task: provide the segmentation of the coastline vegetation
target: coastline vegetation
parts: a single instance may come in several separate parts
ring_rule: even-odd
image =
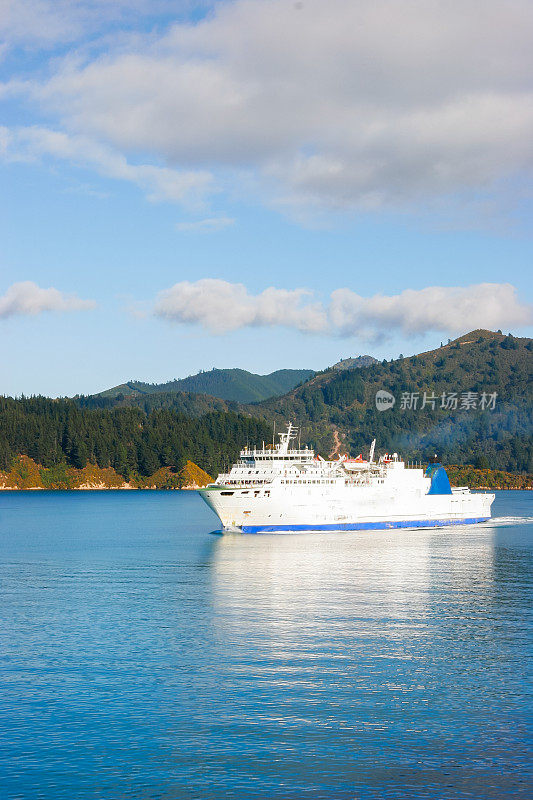
[[[70,467],[63,463],[49,467],[44,467],[27,456],[22,455],[14,458],[9,470],[0,471],[0,489],[48,489],[53,490],[94,489],[172,489],[195,488],[207,485],[213,481],[212,477],[189,459],[179,472],[165,466],[160,468],[153,474],[147,477],[133,472],[127,480],[111,467],[100,467],[93,463],[79,469]],[[473,489],[533,489],[533,474],[519,475],[499,470],[479,469],[471,465],[448,465],[446,469],[452,486],[468,486]]]
[[[211,476],[191,461],[187,461],[182,469],[175,471],[168,467],[162,467],[148,477],[133,472],[127,481],[111,467],[100,467],[95,464],[89,464],[79,469],[66,465],[65,462],[46,468],[27,456],[22,455],[14,458],[9,470],[0,471],[0,489],[38,489],[61,490],[86,489],[177,489],[202,487],[213,481]]]
[[[190,462],[198,464],[209,474],[216,474],[235,461],[243,444],[270,441],[272,433],[269,423],[242,414],[213,412],[194,419],[168,409],[155,410],[148,414],[137,408],[81,410],[72,400],[57,400],[41,397],[15,399],[0,397],[0,470],[10,472],[14,460],[22,454],[44,468],[54,470],[60,481],[67,468],[84,469],[89,464],[101,469],[112,469],[127,482],[136,476],[150,477],[162,470],[178,474]]]
[[[460,486],[467,486],[472,489],[508,489],[529,490],[533,490],[533,474],[518,474],[507,472],[501,470],[483,469],[479,469],[469,465],[460,466],[456,465],[448,465],[446,469],[451,485],[455,487]]]

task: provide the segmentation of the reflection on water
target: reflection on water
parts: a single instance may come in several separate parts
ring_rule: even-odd
[[[375,659],[424,664],[429,650],[433,658],[461,658],[471,648],[470,655],[488,663],[501,644],[492,636],[492,619],[503,610],[494,607],[498,594],[495,589],[495,531],[471,529],[462,536],[432,531],[320,534],[301,536],[227,536],[216,540],[213,555],[212,588],[213,618],[230,667],[238,672],[246,668],[252,658],[257,672],[284,670],[293,658],[301,670],[312,671],[321,659],[330,674],[341,675],[346,668],[357,674],[359,665],[371,663]],[[364,677],[371,685],[373,669],[377,679],[380,672],[373,667]]]
[[[331,737],[342,737],[341,758],[332,760],[339,769],[344,760],[358,760],[361,751],[380,749],[379,769],[374,761],[365,767],[366,780],[393,781],[399,763],[413,795],[483,797],[520,796],[524,787],[504,777],[510,763],[525,758],[522,669],[528,646],[522,613],[528,602],[527,553],[499,546],[496,527],[487,526],[449,531],[413,531],[261,537],[229,535],[214,544],[212,583],[213,620],[223,645],[226,680],[253,684],[260,692],[261,707],[244,705],[242,719],[252,724],[268,725],[273,736],[299,729],[312,739],[310,758],[322,759],[321,746],[331,751]],[[445,771],[447,790],[434,772],[438,765]],[[483,794],[476,794],[475,778],[484,782]],[[450,791],[452,773],[457,795]],[[432,787],[423,793],[424,781]]]
[[[528,621],[533,533],[532,493],[498,493],[495,524],[450,530],[383,531],[328,534],[209,537],[213,516],[192,493],[59,494],[0,497],[2,608],[2,685],[0,693],[2,798],[71,800],[171,798],[175,800],[264,800],[406,798],[439,800],[521,798],[532,796],[525,775],[528,760],[527,713]]]
[[[493,596],[495,560],[494,531],[469,529],[461,537],[451,533],[431,531],[365,532],[287,536],[254,536],[228,535],[217,539],[213,549],[213,603],[218,622],[243,629],[271,631],[275,648],[279,635],[298,638],[315,630],[320,636],[343,632],[346,622],[354,625],[352,633],[393,617],[395,625],[401,625],[405,635],[440,620],[441,614],[450,612],[459,602],[467,612],[465,620],[481,606],[486,608]]]

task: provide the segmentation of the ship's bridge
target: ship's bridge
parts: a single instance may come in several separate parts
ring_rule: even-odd
[[[298,434],[298,429],[289,422],[286,431],[279,434],[279,443],[270,447],[265,447],[264,441],[261,449],[249,449],[248,447],[241,451],[240,458],[244,464],[248,464],[259,461],[266,461],[270,462],[275,461],[312,461],[315,456],[314,451],[306,447],[303,449],[289,449],[290,442],[295,439]]]

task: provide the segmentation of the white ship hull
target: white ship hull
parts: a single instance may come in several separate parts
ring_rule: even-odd
[[[410,468],[395,454],[382,456],[375,463],[373,442],[368,461],[343,457],[335,461],[326,461],[307,448],[303,450],[289,449],[289,443],[295,434],[290,423],[287,432],[280,435],[280,443],[275,447],[241,451],[240,459],[226,475],[219,475],[215,483],[199,491],[202,497],[220,519],[223,530],[250,533],[365,530],[428,527],[478,523],[489,519],[494,495],[483,493],[472,494],[468,488],[452,489],[444,468],[439,464],[432,464],[424,471],[421,467]]]
[[[270,497],[243,495],[236,492],[229,496],[216,489],[201,489],[202,497],[218,516],[224,530],[257,533],[324,531],[374,530],[380,529],[430,527],[484,522],[490,518],[490,508],[494,495],[484,494],[463,494],[454,492],[450,495],[427,495],[420,497],[394,497],[390,494],[363,487],[348,487],[343,490],[319,497],[313,496],[310,491],[274,494],[272,489]]]

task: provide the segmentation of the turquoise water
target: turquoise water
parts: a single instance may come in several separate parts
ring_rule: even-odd
[[[384,531],[290,536],[211,536],[217,520],[195,494],[184,492],[0,492],[1,600],[0,775],[2,798],[62,798],[244,800],[255,798],[349,800],[356,798],[525,798],[533,795],[527,772],[530,755],[528,677],[533,531],[533,492],[497,492],[492,524],[449,530]]]

